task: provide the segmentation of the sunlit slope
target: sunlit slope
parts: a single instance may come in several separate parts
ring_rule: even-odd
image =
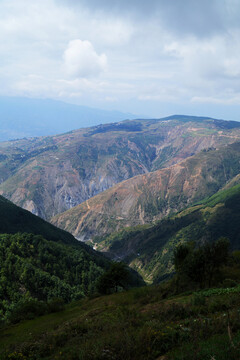
[[[240,123],[203,118],[182,116],[173,116],[168,118],[155,120],[133,120],[112,124],[100,125],[95,127],[73,131],[62,135],[18,140],[4,143],[0,143],[0,194],[22,207],[44,218],[48,219],[55,215],[75,206],[123,181],[138,175],[173,165],[194,154],[198,153],[202,150],[234,142],[240,139]]]
[[[211,242],[216,240],[221,237],[228,237],[232,250],[240,250],[240,184],[231,187],[218,192],[211,197],[204,200],[197,205],[188,208],[171,217],[164,219],[156,224],[148,227],[141,226],[133,228],[128,228],[98,241],[95,245],[98,250],[106,251],[110,257],[115,258],[123,259],[131,266],[139,271],[147,281],[156,283],[170,274],[174,271],[173,262],[173,251],[178,244],[184,242],[193,241],[200,244],[205,241]]]
[[[96,236],[103,236],[119,230],[124,227],[148,224],[165,217],[209,196],[215,193],[240,173],[240,143],[235,143],[216,150],[203,151],[198,154],[170,167],[135,177],[125,181],[73,208],[62,214],[58,215],[52,219],[52,223],[70,232],[79,238],[87,240],[92,239]]]

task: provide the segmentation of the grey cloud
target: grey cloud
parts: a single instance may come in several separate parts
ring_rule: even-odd
[[[150,113],[160,117],[164,103],[169,104],[167,113],[180,112],[170,107],[184,102],[188,108],[190,99],[195,99],[193,104],[201,109],[204,103],[209,104],[208,98],[217,105],[223,98],[226,104],[240,103],[239,75],[240,71],[239,57],[240,49],[240,0],[234,0],[50,0],[10,0],[0,0],[0,38],[3,45],[0,50],[0,80],[3,85],[1,90],[3,94],[58,98],[87,105],[112,109],[119,108],[136,113]],[[72,52],[66,52],[70,43],[77,45]]]
[[[71,4],[77,6],[84,6],[92,11],[105,12],[107,17],[108,14],[113,14],[116,16],[124,17],[128,16],[132,17],[136,20],[143,21],[142,26],[149,20],[158,22],[164,26],[167,30],[180,36],[185,35],[193,35],[199,37],[206,37],[227,31],[229,26],[240,26],[240,5],[239,1],[233,0],[158,0],[96,0],[69,0],[71,1],[61,0],[62,3],[67,5]]]

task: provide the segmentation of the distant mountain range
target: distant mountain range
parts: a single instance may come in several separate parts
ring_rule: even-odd
[[[121,344],[115,339],[132,338],[131,354],[136,355],[136,338],[141,342],[144,356],[150,357],[155,343],[153,358],[173,355],[172,343],[177,355],[184,353],[179,345],[190,339],[196,345],[195,340],[204,327],[214,340],[214,345],[218,350],[214,320],[218,329],[229,328],[229,334],[235,336],[236,296],[239,292],[240,259],[240,123],[209,118],[175,115],[161,119],[136,119],[102,124],[70,131],[64,134],[18,139],[0,143],[0,308],[4,358],[30,356],[34,353],[40,356],[66,355],[79,356],[79,344],[84,344],[86,356],[103,358],[114,355]],[[95,294],[151,284],[158,284],[169,279],[159,285],[96,299]],[[50,313],[63,309],[64,303],[76,302],[55,315]],[[226,357],[230,354],[229,338],[226,334]],[[202,317],[208,315],[208,328],[203,324]],[[96,340],[102,336],[102,342],[96,351]],[[122,261],[127,265],[112,264],[110,260]],[[109,333],[109,320],[116,320]],[[32,322],[21,322],[45,314]],[[203,285],[216,287],[202,291]],[[228,254],[228,240],[231,250],[238,250]],[[225,316],[226,305],[229,311],[228,320]],[[186,298],[186,291],[191,291],[191,297]],[[172,297],[184,291],[184,296]],[[150,339],[146,348],[145,336]],[[94,299],[80,299],[94,295]],[[11,325],[21,321],[20,327]],[[127,277],[126,266],[131,268]],[[123,329],[123,336],[119,336],[119,330]],[[202,348],[202,338],[197,345]],[[223,340],[221,330],[218,339]],[[219,327],[219,313],[222,321]],[[205,346],[209,350],[209,340]],[[130,312],[134,316],[129,320]]]
[[[53,100],[47,99],[17,98],[19,97],[0,97],[0,141],[4,141],[14,139],[18,139],[26,137],[31,137],[51,135],[62,133],[75,129],[97,125],[102,123],[106,123],[136,118],[136,115],[114,111],[107,111],[84,106],[80,106]]]
[[[0,194],[22,207],[46,219],[63,212],[83,202],[121,182],[138,175],[147,174],[156,170],[169,167],[205,149],[214,148],[240,140],[240,123],[203,118],[183,116],[173,116],[168,118],[147,120],[132,120],[108,124],[72,131],[61,135],[19,140],[4,143],[0,143]],[[145,178],[150,181],[152,174]]]
[[[206,118],[175,115],[167,118],[143,120],[138,119],[100,125],[83,129],[76,130],[60,135],[17,140],[0,143],[0,194],[22,207],[43,218],[47,219],[57,226],[68,231],[80,240],[88,241],[94,248],[105,253],[113,259],[122,259],[141,274],[147,282],[157,282],[174,271],[172,260],[173,249],[181,242],[194,240],[198,242],[214,240],[221,236],[229,237],[233,248],[240,248],[238,241],[238,209],[240,174],[240,123]],[[9,216],[6,221],[4,210],[2,216],[2,226],[13,218],[13,232],[19,231],[14,227],[20,225],[25,217],[24,210],[18,208],[17,215]],[[45,228],[47,223],[38,218],[34,218],[39,224],[39,229]],[[5,206],[10,206],[6,200],[0,198]],[[54,229],[49,225],[49,234]],[[67,233],[58,233],[60,238]],[[37,226],[33,232],[39,231]],[[31,219],[29,225],[32,230]]]
[[[75,207],[65,212],[54,217],[52,221],[55,225],[68,231],[78,238],[87,240],[113,233],[125,227],[148,224],[177,212],[178,211],[203,199],[214,194],[240,173],[240,141],[223,147],[217,150],[210,149],[201,151],[201,152],[182,161],[170,167],[154,171],[147,174],[137,176],[122,182]]]

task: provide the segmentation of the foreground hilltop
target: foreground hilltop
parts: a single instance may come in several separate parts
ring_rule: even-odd
[[[147,287],[89,300],[82,300],[69,306],[63,311],[47,315],[0,330],[0,356],[2,360],[15,359],[43,359],[48,360],[65,358],[69,360],[81,359],[88,360],[103,360],[107,359],[120,360],[124,359],[129,360],[175,360],[204,359],[233,360],[239,359],[240,353],[238,345],[240,340],[239,287],[211,289],[198,292],[174,296],[169,286],[166,284],[161,286]]]
[[[0,193],[18,205],[46,219],[71,208],[106,190],[120,182],[141,174],[146,174],[155,170],[168,167],[181,161],[188,157],[198,153],[202,150],[234,142],[240,139],[240,123],[206,118],[179,116],[173,116],[163,119],[141,120],[134,120],[96,126],[91,128],[72,131],[63,135],[24,139],[10,142],[0,143]]]

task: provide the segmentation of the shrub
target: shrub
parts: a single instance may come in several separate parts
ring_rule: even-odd
[[[65,308],[63,299],[59,298],[54,298],[52,299],[48,302],[48,306],[49,312],[58,312],[64,310],[64,308]]]
[[[29,298],[31,299],[23,299],[16,303],[10,311],[8,318],[11,322],[16,323],[23,320],[29,320],[34,318],[35,317],[43,315],[47,313],[48,309],[47,304],[42,301],[39,301],[36,299]]]
[[[238,284],[235,280],[231,279],[225,279],[222,283],[223,288],[232,288],[238,285]]]
[[[199,306],[207,305],[206,304],[206,298],[203,294],[199,293],[195,293],[192,298],[192,305]]]

